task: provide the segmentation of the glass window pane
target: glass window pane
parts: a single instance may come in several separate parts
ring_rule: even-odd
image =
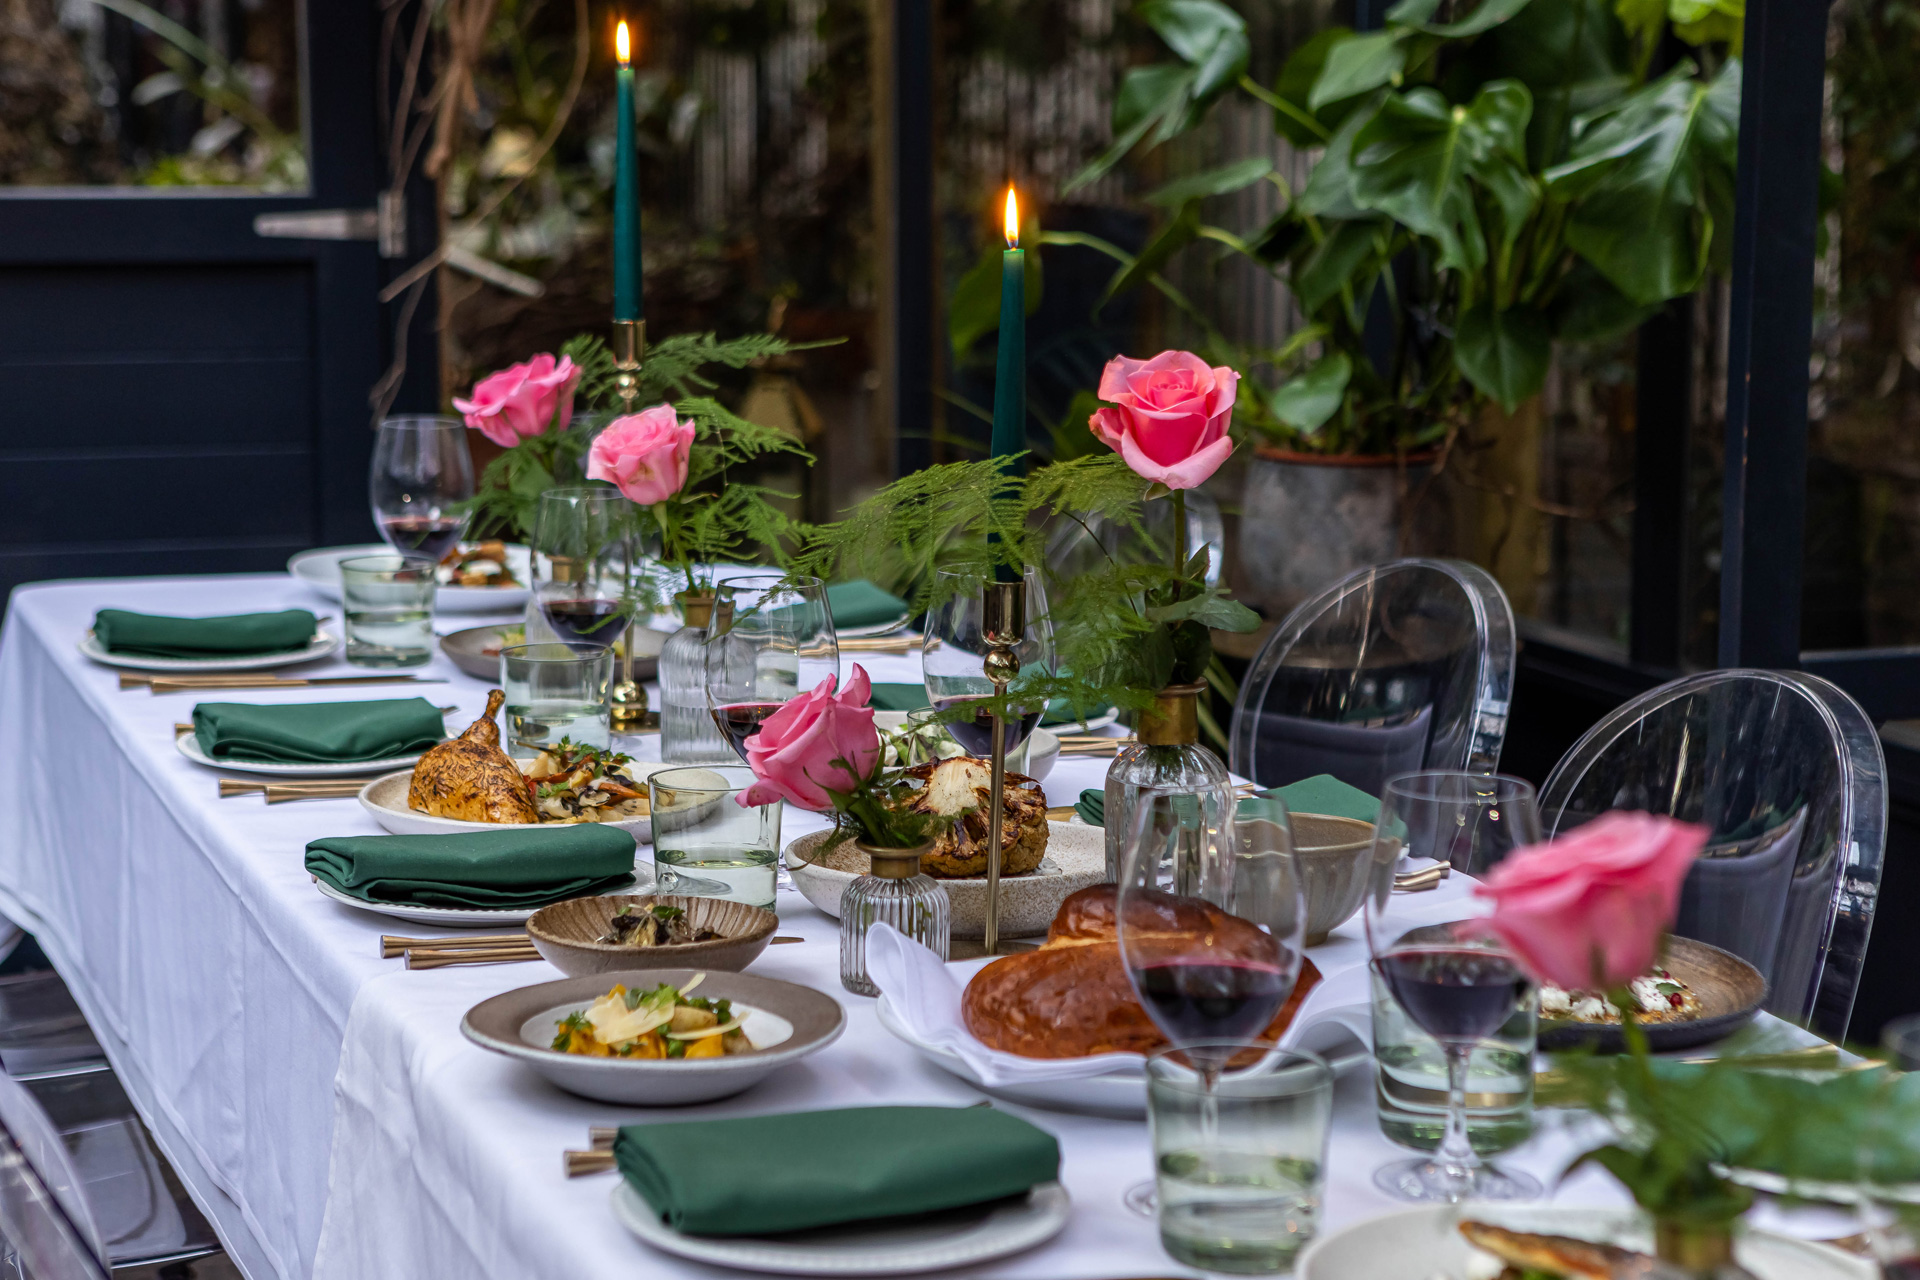
[[[7,25],[0,28],[0,60],[5,84],[0,93],[0,187],[236,187],[278,192],[302,191],[308,184],[302,131],[298,0],[91,0],[21,0],[7,9]]]

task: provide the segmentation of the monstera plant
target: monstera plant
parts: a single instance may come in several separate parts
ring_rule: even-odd
[[[1541,390],[1554,342],[1594,342],[1625,334],[1666,301],[1694,290],[1729,240],[1740,87],[1738,0],[1399,0],[1379,31],[1324,30],[1294,51],[1269,85],[1248,75],[1251,51],[1244,19],[1220,0],[1147,0],[1135,10],[1174,57],[1127,71],[1113,106],[1114,144],[1073,180],[1082,186],[1124,160],[1194,133],[1223,99],[1244,94],[1270,110],[1274,130],[1294,146],[1321,151],[1306,184],[1295,192],[1270,160],[1270,150],[1170,181],[1146,197],[1167,216],[1138,255],[1076,235],[1120,261],[1107,293],[1156,287],[1204,334],[1200,353],[1213,362],[1273,373],[1243,384],[1241,421],[1292,451],[1319,454],[1400,454],[1430,446],[1470,425],[1487,400],[1511,409]],[[1162,274],[1177,253],[1239,254],[1285,280],[1307,322],[1273,350],[1234,344]],[[1204,218],[1205,199],[1270,182],[1283,194],[1283,208],[1259,226],[1221,227]],[[1694,54],[1655,68],[1669,30]]]

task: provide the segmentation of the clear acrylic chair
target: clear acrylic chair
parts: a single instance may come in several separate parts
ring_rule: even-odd
[[[0,1275],[35,1280],[107,1280],[106,1252],[77,1172],[58,1131],[24,1086],[0,1073]]]
[[[1616,710],[1586,733],[1556,766],[1540,792],[1541,820],[1549,838],[1611,809],[1652,811],[1707,825],[1713,835],[1685,882],[1675,932],[1732,951],[1755,965],[1769,980],[1768,1010],[1838,1041],[1846,1032],[1870,932],[1883,860],[1887,803],[1883,753],[1872,723],[1852,697],[1822,678],[1795,672],[1724,670],[1690,676],[1653,689]]]
[[[1250,664],[1230,725],[1230,768],[1262,786],[1279,786],[1326,772],[1375,795],[1389,776],[1428,768],[1494,772],[1505,735],[1515,659],[1514,619],[1498,582],[1477,566],[1453,560],[1401,559],[1359,570],[1299,605],[1284,620]]]

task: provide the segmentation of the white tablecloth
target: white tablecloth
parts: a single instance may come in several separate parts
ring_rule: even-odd
[[[879,1026],[872,1002],[838,985],[836,924],[789,891],[779,895],[782,931],[807,941],[768,950],[752,971],[832,992],[848,1010],[848,1030],[837,1044],[745,1094],[710,1106],[655,1112],[590,1102],[555,1090],[517,1064],[470,1046],[457,1029],[466,1008],[497,992],[561,976],[544,963],[412,972],[376,955],[379,934],[415,930],[320,897],[302,866],[304,844],[321,835],[378,831],[352,800],[263,805],[258,798],[217,799],[216,774],[175,751],[172,724],[187,718],[196,696],[118,690],[115,673],[80,656],[75,643],[102,605],[195,616],[296,606],[339,612],[289,577],[257,576],[46,583],[14,592],[0,644],[0,864],[0,909],[37,934],[88,1014],[130,1092],[241,1266],[252,1277],[553,1277],[721,1273],[656,1254],[624,1233],[607,1208],[614,1175],[564,1179],[561,1151],[585,1146],[587,1125],[883,1103],[967,1104],[981,1095],[914,1055]],[[1151,1175],[1144,1124],[1008,1107],[1059,1136],[1074,1217],[1052,1244],[970,1274],[1051,1278],[1183,1273],[1160,1249],[1154,1225],[1122,1207],[1123,1190]],[[1368,1180],[1376,1166],[1403,1153],[1378,1135],[1367,1072],[1340,1083],[1323,1221],[1332,1227],[1395,1208]],[[1550,1182],[1576,1147],[1550,1113],[1533,1140],[1506,1160]],[[487,689],[436,657],[423,696],[458,709],[456,728],[480,712]],[[1046,782],[1050,804],[1065,804],[1103,777],[1106,760],[1067,758]],[[1328,973],[1364,958],[1357,920],[1312,955]],[[383,698],[393,689],[227,694],[245,701]],[[858,656],[876,680],[918,680],[917,658]],[[1559,1197],[1618,1204],[1618,1194],[1596,1174],[1563,1185]],[[1407,899],[1408,910],[1443,919],[1458,882]],[[348,670],[335,660],[299,669],[303,675]],[[814,821],[788,810],[787,839]]]

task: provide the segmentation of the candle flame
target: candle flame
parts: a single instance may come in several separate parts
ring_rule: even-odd
[[[1018,248],[1020,222],[1016,194],[1014,188],[1010,186],[1007,192],[1004,214],[1004,235],[1009,248]]]
[[[616,35],[616,50],[618,61],[624,66],[629,64],[631,60],[631,53],[629,29],[626,21],[622,20],[617,24]]]

